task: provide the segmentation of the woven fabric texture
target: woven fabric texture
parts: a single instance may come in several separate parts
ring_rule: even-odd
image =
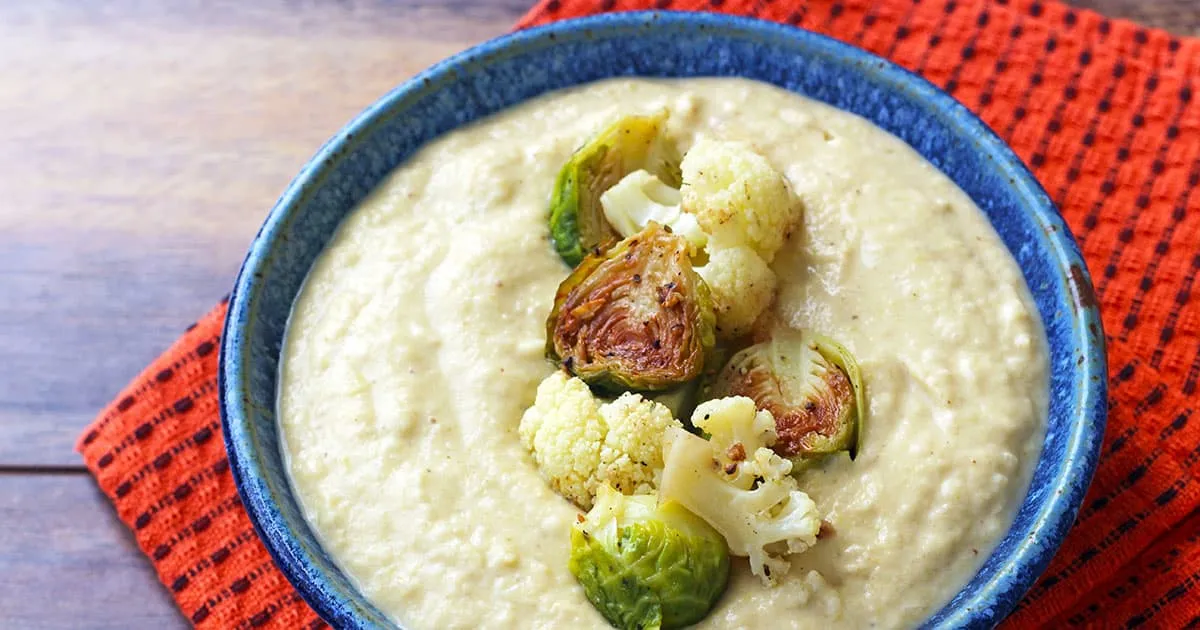
[[[1200,515],[1194,514],[1200,495],[1200,420],[1196,392],[1200,382],[1200,198],[1200,108],[1193,93],[1200,74],[1200,40],[1184,39],[1051,2],[1026,0],[544,0],[519,22],[518,28],[603,11],[657,8],[729,12],[769,19],[824,33],[888,58],[927,77],[975,111],[1018,152],[1057,203],[1079,241],[1093,273],[1109,342],[1110,416],[1100,467],[1075,525],[1051,566],[1006,623],[1010,627],[1200,627]],[[216,399],[216,348],[225,311],[224,303],[203,318],[127,387],[82,435],[77,448],[188,619],[203,628],[324,628],[274,566],[239,503],[222,446]]]

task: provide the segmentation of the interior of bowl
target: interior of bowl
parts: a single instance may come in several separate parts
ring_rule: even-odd
[[[726,16],[653,12],[617,14],[564,22],[503,37],[449,59],[388,94],[327,143],[282,196],[254,241],[235,286],[220,352],[221,408],[230,460],[244,505],[275,562],[320,615],[339,627],[386,627],[393,624],[357,592],[316,540],[290,490],[280,450],[275,413],[278,364],[287,318],[306,274],[344,216],[392,170],[424,144],[442,133],[545,92],[614,76],[738,76],[768,82],[865,117],[905,141],[957,183],[982,208],[1023,271],[1045,325],[1050,347],[1051,382],[1048,431],[1030,490],[1016,516],[1014,525],[971,582],[925,624],[929,627],[990,627],[1008,613],[1045,567],[1072,522],[1094,470],[1104,425],[1105,367],[1103,336],[1086,269],[1072,238],[1045,193],[1012,152],[971,113],[925,81],[881,59],[822,36],[774,24]]]

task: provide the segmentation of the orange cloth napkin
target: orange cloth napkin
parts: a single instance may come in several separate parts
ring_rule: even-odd
[[[1200,75],[1200,40],[1183,39],[1051,2],[1027,0],[544,0],[519,22],[519,28],[600,11],[650,8],[697,9],[753,15],[825,33],[889,58],[931,79],[978,113],[1029,163],[1074,230],[1094,275],[1109,343],[1111,408],[1102,461],[1074,528],[1051,566],[1006,624],[1012,627],[1200,627],[1200,515],[1193,514],[1200,496],[1200,417],[1195,397],[1200,375],[1200,192],[1200,111],[1194,91]],[[319,628],[324,626],[272,564],[239,502],[223,450],[217,409],[216,350],[225,308],[223,303],[199,322],[127,387],[83,434],[77,448],[185,614],[198,626],[218,628]]]

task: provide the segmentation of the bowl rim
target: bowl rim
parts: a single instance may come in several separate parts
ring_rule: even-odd
[[[253,433],[242,396],[246,383],[245,323],[251,319],[258,274],[268,262],[271,246],[286,227],[292,210],[302,203],[358,137],[396,113],[395,109],[465,63],[482,61],[506,49],[520,48],[575,31],[644,26],[648,22],[684,24],[711,29],[805,40],[806,45],[852,61],[871,63],[883,82],[905,85],[915,99],[947,114],[977,141],[979,150],[992,156],[1023,197],[1038,201],[1026,209],[1046,228],[1046,242],[1063,279],[1075,314],[1074,339],[1085,361],[1076,374],[1078,395],[1062,467],[1054,477],[1055,489],[1032,516],[1031,533],[1004,562],[1007,571],[998,573],[966,603],[977,603],[947,612],[949,601],[922,624],[938,616],[945,628],[993,623],[1007,616],[1042,573],[1062,543],[1079,510],[1098,463],[1101,440],[1106,425],[1107,365],[1104,333],[1087,266],[1068,227],[1041,184],[1008,145],[973,112],[926,79],[882,57],[820,33],[757,18],[715,13],[655,10],[608,13],[568,19],[501,35],[445,58],[385,93],[326,141],[306,163],[277,200],[250,245],[231,292],[218,355],[218,397],[224,440],[237,491],[254,529],[276,565],[305,601],[326,621],[356,627],[372,627],[343,600],[332,598],[322,587],[330,578],[301,546],[276,505],[264,480],[266,474],[255,456]]]

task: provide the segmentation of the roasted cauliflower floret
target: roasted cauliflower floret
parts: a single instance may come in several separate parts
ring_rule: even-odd
[[[755,409],[755,400],[742,396],[732,396],[707,401],[699,405],[694,412],[693,424],[709,436],[709,442],[725,476],[734,485],[742,489],[751,489],[757,481],[765,479],[781,479],[792,472],[792,462],[779,456],[771,447],[777,443],[776,422],[769,411]]]
[[[754,399],[743,396],[731,396],[704,401],[694,409],[692,420],[693,425],[707,436],[714,450],[724,452],[736,447],[748,454],[752,453],[759,448],[770,447],[777,439],[775,422],[769,411],[761,411],[756,408]],[[737,457],[736,461],[743,461],[747,457]]]
[[[732,339],[748,333],[755,322],[773,301],[777,285],[776,275],[762,257],[748,246],[738,246],[710,251],[707,264],[694,269],[708,284],[711,293],[717,321],[717,336],[723,339]]]
[[[713,139],[701,136],[685,155],[682,162],[682,206],[685,211],[693,214],[710,239],[709,251],[742,245],[749,246],[769,264],[790,234],[800,215],[800,204],[791,192],[784,176],[773,168],[767,160],[744,142]]]
[[[681,426],[666,407],[635,394],[626,393],[613,402],[605,403],[596,397],[582,380],[558,371],[549,376],[539,385],[534,403],[525,411],[518,429],[522,442],[530,451],[541,474],[555,491],[582,508],[591,508],[598,485],[607,483],[627,494],[652,492],[663,465],[662,444],[664,432],[668,427]]]
[[[666,428],[680,425],[665,405],[648,400],[637,394],[625,393],[612,402],[601,406],[599,412],[608,427],[600,453],[600,462],[596,477],[598,481],[608,483],[625,494],[642,494],[654,491],[656,484],[655,476],[660,473],[663,465],[661,440]]]
[[[813,501],[798,488],[796,480],[790,476],[791,462],[778,456],[769,448],[775,439],[774,422],[769,413],[756,410],[753,401],[747,398],[737,397],[706,402],[697,407],[691,422],[712,436],[706,440],[680,429],[670,428],[665,432],[664,467],[659,491],[660,501],[674,500],[705,520],[725,537],[732,554],[749,558],[752,572],[771,586],[791,566],[784,555],[803,552],[816,543],[821,517]]]
[[[700,227],[694,214],[681,211],[682,196],[679,190],[664,183],[656,176],[642,169],[629,174],[601,195],[600,199],[606,218],[611,226],[623,237],[628,237],[642,230],[652,220],[670,228],[672,232],[686,238],[692,249],[693,255],[707,245],[708,236]]]
[[[525,447],[529,449],[542,475],[556,492],[581,506],[590,506],[597,482],[595,474],[599,466],[601,449],[608,429],[599,409],[600,404],[586,384],[577,378],[569,378],[562,371],[556,371],[539,384],[534,404],[525,411],[519,426],[519,434]]]

